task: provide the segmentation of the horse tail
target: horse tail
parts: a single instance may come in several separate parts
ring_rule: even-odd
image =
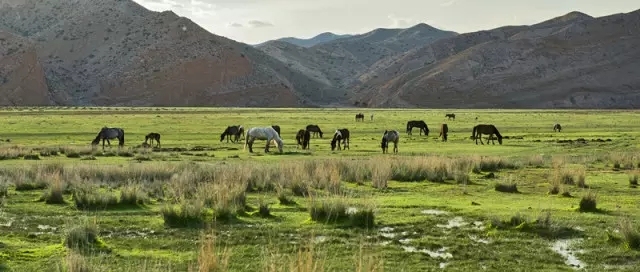
[[[245,151],[248,144],[248,134],[246,138],[245,136],[244,142],[243,151]]]
[[[120,129],[121,135],[121,140],[119,145],[122,146],[125,144],[125,134],[123,129]]]

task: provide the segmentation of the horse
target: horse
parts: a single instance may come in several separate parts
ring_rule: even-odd
[[[370,118],[371,120],[372,122],[374,118],[374,114],[371,114]]]
[[[280,130],[281,132],[280,127],[279,125],[272,125],[271,127],[277,132],[278,136],[280,136]]]
[[[156,147],[160,147],[161,146],[160,141],[160,134],[158,133],[151,132],[145,136],[145,139],[144,143],[148,143],[147,142],[150,138],[150,142],[152,145],[154,140],[155,140],[157,144]]]
[[[394,153],[398,153],[398,147],[397,147],[399,139],[399,135],[398,131],[394,130],[385,130],[381,142],[381,146],[383,153],[383,154],[388,152],[388,142],[392,142],[394,143],[394,147],[393,149]]]
[[[113,128],[103,127],[97,135],[95,139],[90,143],[94,146],[95,146],[99,144],[100,140],[102,140],[103,149],[104,151],[104,147],[105,139],[110,147],[110,139],[114,139],[117,138],[119,142],[119,147],[122,147],[124,144],[124,130],[120,128]]]
[[[363,121],[364,121],[364,114],[360,113],[359,113],[355,115],[356,122],[360,120]]]
[[[341,150],[340,143],[341,140],[343,143],[344,149],[350,149],[349,147],[349,143],[350,133],[348,129],[344,128],[343,129],[339,129],[335,131],[333,138],[331,142],[331,151],[335,150],[337,143],[338,150]]]
[[[302,146],[302,149],[308,149],[309,146],[310,148],[310,141],[311,135],[310,137],[310,132],[307,130],[300,129],[297,134],[296,137],[297,144],[300,146]]]
[[[556,123],[553,128],[554,132],[561,132],[562,128],[560,124]]]
[[[253,153],[252,145],[256,139],[261,140],[266,140],[265,153],[268,153],[270,144],[273,141],[281,154],[283,151],[283,142],[278,133],[273,127],[253,127],[246,131],[245,143],[243,150],[246,150],[247,145],[249,148],[249,152]]]
[[[413,121],[408,121],[407,124],[406,131],[408,135],[412,135],[412,130],[414,127],[418,127],[420,130],[420,134],[421,136],[423,131],[426,137],[427,135],[428,137],[429,131],[427,124],[422,120],[411,120]]]
[[[449,113],[451,114],[445,114],[445,118],[446,116],[450,121],[451,119],[455,120],[455,114],[453,113]]]
[[[472,136],[475,140],[477,146],[477,142],[479,138],[482,145],[483,143],[481,137],[482,134],[488,134],[489,138],[492,142],[493,145],[494,143],[493,134],[495,134],[497,138],[500,145],[502,145],[502,136],[494,125],[490,124],[480,124],[473,127]],[[487,142],[489,141],[488,139]]]
[[[306,125],[306,130],[312,132],[315,137],[318,133],[321,139],[323,137],[323,133],[319,127],[319,126],[311,124],[307,126]]]
[[[223,132],[220,136],[220,142],[222,142],[226,137],[227,139],[227,143],[229,142],[229,138],[231,138],[231,141],[235,143],[235,142],[239,141],[241,135],[244,136],[244,129],[241,125],[235,126],[236,125],[232,126],[228,126]],[[233,138],[230,137],[233,136]]]
[[[444,124],[441,124],[440,134],[439,137],[442,137],[442,141],[445,142],[447,141],[448,131],[448,125],[446,123],[442,123]]]

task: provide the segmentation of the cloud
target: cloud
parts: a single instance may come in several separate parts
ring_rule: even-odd
[[[240,28],[244,26],[240,23],[228,23],[227,26],[228,27]]]
[[[415,20],[411,18],[406,18],[398,17],[393,14],[391,14],[386,17],[390,20],[391,20],[391,27],[396,28],[408,27],[409,26],[415,25]]]
[[[440,6],[444,7],[448,7],[454,5],[456,2],[456,0],[449,0],[449,1],[441,3]]]
[[[249,25],[249,27],[257,28],[266,27],[270,27],[274,26],[273,24],[265,21],[254,20],[250,20],[247,24]]]

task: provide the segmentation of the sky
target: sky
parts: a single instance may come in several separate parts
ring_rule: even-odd
[[[332,32],[338,34],[362,34],[377,28],[405,28],[420,23],[425,23],[437,28],[462,33],[490,29],[506,25],[529,25],[544,21],[574,11],[578,11],[597,17],[640,9],[639,0],[467,0],[235,0],[134,0],[148,9],[155,11],[171,10],[177,14],[188,18],[212,33],[249,44],[256,44],[269,40],[285,37],[309,38],[324,32]]]

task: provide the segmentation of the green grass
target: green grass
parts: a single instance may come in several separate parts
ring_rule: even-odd
[[[406,110],[160,108],[49,108],[13,108],[0,110],[0,258],[0,271],[275,271],[434,271],[443,266],[452,271],[546,271],[571,270],[564,257],[552,250],[553,245],[571,239],[572,253],[590,270],[635,271],[640,264],[637,183],[640,143],[640,124],[634,111],[426,110]],[[240,125],[245,127],[281,125],[285,153],[263,154],[264,141],[256,141],[252,155],[239,143],[219,142],[219,135],[228,125]],[[119,151],[115,139],[111,148],[92,150],[89,144],[100,128],[106,125],[125,129],[125,147]],[[477,145],[469,138],[474,124],[493,123],[505,137],[503,145]],[[309,124],[317,124],[324,130],[324,139],[311,138],[311,150],[296,149],[295,132]],[[399,155],[381,154],[380,137],[386,128],[400,131]],[[350,150],[330,151],[330,141],[334,129],[347,128],[351,131]],[[407,135],[404,128],[407,120],[424,120],[430,127],[430,136]],[[136,148],[150,131],[162,134],[162,149]],[[445,143],[437,139],[441,122],[449,124],[449,141]],[[365,122],[354,122],[358,111],[366,114]],[[456,121],[445,120],[444,113],[456,112]],[[562,133],[552,132],[555,122],[563,125]]]

